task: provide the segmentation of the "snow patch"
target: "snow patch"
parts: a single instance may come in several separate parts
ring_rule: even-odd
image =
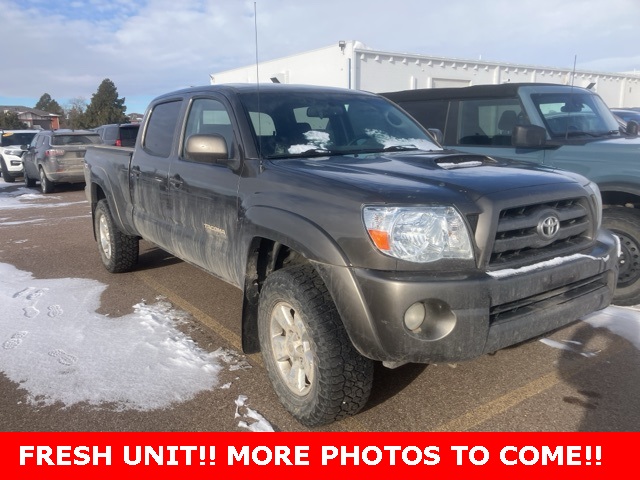
[[[59,403],[66,407],[79,403],[118,410],[132,409],[141,411],[165,408],[176,402],[188,401],[201,391],[211,390],[217,386],[223,353],[204,351],[175,327],[188,316],[162,300],[152,304],[140,303],[134,306],[134,313],[118,318],[112,318],[96,313],[105,285],[95,280],[79,279],[34,279],[31,273],[19,270],[10,265],[0,263],[0,371],[25,391],[27,403],[33,406],[47,406]]]
[[[29,208],[55,208],[72,205],[83,204],[87,204],[86,200],[74,202],[53,202],[50,200],[61,200],[61,197],[33,193],[33,190],[22,187],[15,190],[9,191],[2,191],[2,201],[0,204],[0,210],[9,210]],[[42,200],[47,202],[38,202]]]
[[[560,265],[580,259],[589,259],[600,262],[607,262],[610,257],[599,258],[582,254],[576,254],[564,257],[557,257],[550,260],[519,268],[513,269],[507,269],[491,272],[487,272],[487,274],[494,278],[499,279],[536,271]]]
[[[467,162],[451,163],[438,162],[437,165],[445,169],[466,168],[483,166],[483,162],[479,161],[465,161]]]
[[[595,328],[606,328],[613,333],[623,337],[633,344],[638,349],[640,349],[640,312],[638,306],[632,308],[615,306],[612,306],[587,316],[582,320]]]
[[[579,342],[571,341],[565,341],[559,342],[548,338],[540,339],[540,342],[548,346],[578,354],[588,358],[594,357],[600,352],[583,352],[574,347],[568,344],[579,345],[581,344]]]
[[[235,401],[236,407],[235,418],[241,418],[246,419],[238,421],[238,426],[254,432],[273,432],[275,431],[272,426],[264,417],[254,410],[246,406],[246,404],[248,397],[244,395],[240,395]],[[250,422],[244,421],[246,420],[253,420]]]

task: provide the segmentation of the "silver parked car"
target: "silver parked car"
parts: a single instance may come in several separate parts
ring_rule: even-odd
[[[29,145],[27,150],[22,157],[25,183],[29,188],[34,186],[39,179],[42,192],[46,194],[53,191],[57,183],[84,183],[84,156],[87,146],[103,143],[99,135],[95,131],[81,130],[48,130],[37,133]]]

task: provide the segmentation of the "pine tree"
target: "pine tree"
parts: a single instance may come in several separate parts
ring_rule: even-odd
[[[26,129],[29,127],[25,123],[19,120],[17,113],[12,111],[0,113],[0,129]]]
[[[64,115],[64,111],[57,101],[53,99],[48,93],[44,93],[34,107],[35,109],[58,115],[62,117]]]
[[[90,127],[95,127],[106,124],[127,122],[125,117],[126,106],[124,106],[125,98],[118,98],[118,93],[115,84],[108,78],[102,81],[96,93],[92,95],[91,101],[84,114],[84,123]]]

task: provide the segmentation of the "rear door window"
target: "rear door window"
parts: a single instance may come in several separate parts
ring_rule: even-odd
[[[459,101],[457,145],[511,145],[511,135],[515,126],[528,124],[529,122],[518,99],[485,99],[481,100],[463,100]]]
[[[149,154],[166,158],[170,156],[180,111],[182,107],[182,101],[178,100],[159,104],[153,108],[146,130],[145,137],[143,141],[143,147]]]

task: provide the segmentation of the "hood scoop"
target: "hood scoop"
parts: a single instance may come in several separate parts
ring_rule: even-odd
[[[471,168],[483,166],[494,166],[499,165],[497,161],[489,157],[477,155],[460,154],[458,155],[448,155],[435,160],[436,165],[444,169],[448,170],[464,168]]]

